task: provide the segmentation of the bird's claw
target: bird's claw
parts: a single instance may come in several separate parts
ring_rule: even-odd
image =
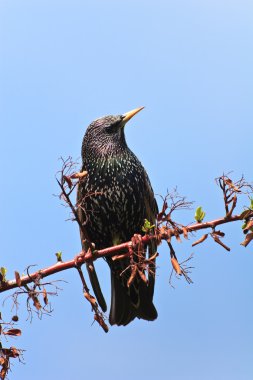
[[[74,261],[76,267],[80,267],[83,263],[84,262],[83,259],[85,255],[85,253],[86,252],[82,251],[77,255],[75,256]]]
[[[133,249],[134,249],[142,243],[142,236],[139,234],[134,234],[134,235],[131,240],[132,242]]]

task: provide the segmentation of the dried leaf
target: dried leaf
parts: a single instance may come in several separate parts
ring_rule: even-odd
[[[204,234],[203,236],[192,244],[192,247],[197,245],[201,243],[207,239],[208,235],[209,234]]]
[[[4,358],[3,365],[2,363],[2,368],[0,372],[0,379],[3,380],[6,378],[7,373],[9,369],[9,358]]]
[[[16,282],[19,287],[21,287],[22,283],[21,280],[20,275],[16,270],[15,272],[15,276]]]
[[[105,322],[104,323],[104,319],[100,315],[96,313],[94,316],[95,321],[96,320],[106,333],[110,330],[109,329]]]
[[[19,319],[20,318],[16,315],[15,314],[12,318],[12,321],[17,322]]]
[[[180,235],[177,231],[178,230],[174,230],[174,235],[177,241],[180,243],[182,242]]]
[[[19,357],[20,355],[20,350],[19,350],[14,347],[10,347],[11,353],[13,358]]]
[[[37,310],[40,310],[41,309],[41,305],[39,301],[38,297],[34,296],[32,296],[33,302],[33,304]]]
[[[67,182],[69,188],[71,189],[73,185],[73,184],[70,177],[65,175],[63,175],[63,178],[65,182]]]
[[[87,171],[83,171],[81,172],[73,173],[70,177],[70,178],[75,179],[81,179],[87,176],[88,174],[88,172]]]
[[[151,262],[155,260],[155,258],[160,254],[157,252],[155,252],[154,255],[153,255],[146,260],[144,261],[148,263],[149,262]]]
[[[19,329],[10,329],[8,330],[3,332],[4,335],[16,336],[20,336],[21,334],[21,330]]]
[[[171,261],[173,268],[178,275],[181,275],[182,273],[182,271],[178,262],[176,258],[174,256],[173,258],[172,256]]]
[[[92,306],[96,306],[97,304],[95,297],[88,293],[89,292],[84,292],[84,297],[90,302]]]
[[[43,300],[45,305],[48,305],[48,301],[47,292],[45,288],[44,287],[42,294],[43,292]]]
[[[187,227],[184,227],[183,225],[182,229],[184,238],[187,239],[188,239],[188,231]]]
[[[223,243],[218,237],[218,236],[213,233],[211,235],[216,243],[220,244],[222,247],[228,251],[230,251],[230,248]]]
[[[245,240],[239,245],[245,246],[243,247],[247,247],[247,246],[251,241],[253,238],[253,232],[249,233],[248,233],[245,238]]]
[[[227,185],[236,192],[241,192],[241,190],[239,188],[235,186],[231,179],[227,178],[226,180],[224,177],[224,183]]]
[[[146,285],[148,281],[144,273],[143,271],[142,273],[142,271],[138,269],[138,272],[141,279]]]
[[[127,286],[130,287],[130,286],[134,280],[137,272],[137,266],[134,266],[134,268],[132,270],[130,278],[128,279]]]
[[[216,230],[212,233],[221,237],[224,237],[225,235],[225,233],[219,230],[217,232]]]
[[[20,356],[20,351],[14,347],[10,347],[9,349],[2,349],[3,354],[7,356],[8,357],[16,358]]]
[[[165,236],[166,234],[167,236],[168,230],[169,229],[165,226],[161,226],[159,231],[161,235]]]

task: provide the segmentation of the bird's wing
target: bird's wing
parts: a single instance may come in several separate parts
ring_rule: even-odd
[[[147,218],[151,224],[155,224],[158,212],[158,207],[154,194],[150,181],[146,173],[145,184],[145,190],[146,188],[144,201],[147,212]],[[156,266],[156,260],[155,258],[150,261],[148,268],[148,291],[150,299],[152,300],[153,298],[155,282]],[[153,256],[154,256],[157,251],[157,245],[155,240],[153,240],[149,243],[148,250],[148,255],[149,259]]]
[[[144,202],[146,210],[147,217],[146,217],[151,224],[153,224],[155,223],[158,212],[158,207],[150,181],[146,172],[145,171],[144,190]]]
[[[82,229],[80,226],[80,235],[82,247],[83,250],[85,250],[84,245],[84,241],[87,240],[89,241],[89,237],[85,228],[84,224],[86,220],[85,210],[82,209],[82,203],[85,195],[82,190],[83,189],[85,188],[84,184],[85,178],[84,178],[81,183],[79,181],[77,192],[77,211],[78,217],[82,225]],[[106,312],[107,308],[106,302],[103,295],[96,272],[95,267],[93,262],[89,262],[91,263],[86,263],[86,266],[90,281],[96,298],[98,303],[103,311],[104,312]]]

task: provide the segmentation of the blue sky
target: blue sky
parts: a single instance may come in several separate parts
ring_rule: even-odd
[[[80,157],[81,141],[87,125],[94,119],[105,114],[119,114],[140,106],[146,106],[126,127],[126,137],[129,145],[146,167],[156,193],[163,194],[177,186],[180,193],[204,208],[209,220],[223,215],[223,200],[214,179],[223,173],[233,171],[233,178],[239,178],[243,173],[250,182],[252,178],[253,18],[253,6],[251,1],[144,1],[140,0],[116,1],[57,1],[1,0],[0,5],[0,112],[1,208],[0,224],[1,234],[1,266],[7,267],[10,279],[15,269],[22,272],[27,265],[48,266],[55,261],[54,252],[62,250],[64,259],[72,258],[80,249],[77,225],[65,221],[69,215],[54,195],[59,192],[54,176],[60,165],[58,157]],[[253,373],[252,245],[246,249],[239,245],[243,238],[240,223],[224,227],[226,234],[224,241],[232,248],[230,254],[209,239],[200,246],[192,248],[190,240],[174,246],[181,261],[194,252],[193,284],[189,286],[181,280],[174,283],[176,290],[169,286],[170,265],[167,247],[161,245],[155,299],[159,314],[158,320],[152,323],[137,321],[125,328],[112,327],[107,335],[92,323],[92,314],[82,296],[81,285],[76,273],[70,270],[53,278],[67,280],[60,295],[52,300],[54,314],[40,321],[34,318],[32,324],[26,321],[25,303],[21,302],[20,313],[23,335],[9,344],[24,348],[26,365],[15,364],[10,378],[35,379],[82,379],[86,377],[112,379],[234,380],[251,380]],[[105,294],[109,304],[110,286],[109,273],[104,261],[96,264]],[[193,221],[194,210],[177,212],[177,221],[187,224]],[[12,305],[8,300],[2,312],[6,313]],[[240,207],[247,203],[246,199],[240,203]]]

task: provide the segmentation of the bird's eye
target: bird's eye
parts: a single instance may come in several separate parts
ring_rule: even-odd
[[[116,122],[112,123],[111,124],[106,127],[108,128],[106,128],[109,133],[113,133],[117,131],[119,127],[120,121],[117,120]]]

